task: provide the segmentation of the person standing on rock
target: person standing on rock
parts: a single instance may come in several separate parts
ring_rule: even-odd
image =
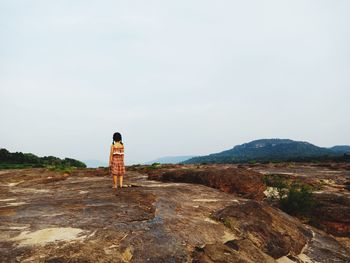
[[[117,132],[113,134],[113,142],[110,149],[109,168],[110,173],[113,178],[113,188],[117,190],[117,186],[118,176],[119,178],[119,182],[121,189],[123,186],[123,177],[125,173],[124,156],[124,147],[121,134]]]

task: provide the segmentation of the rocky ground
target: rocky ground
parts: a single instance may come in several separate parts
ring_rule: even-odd
[[[349,171],[345,168],[301,166],[296,167],[260,166],[237,167],[235,166],[203,167],[199,166],[169,166],[164,169],[150,169],[146,167],[130,167],[125,177],[125,183],[128,187],[114,191],[111,187],[111,182],[105,169],[89,169],[75,170],[70,175],[41,169],[9,170],[0,171],[0,262],[282,262],[350,262],[346,217]],[[278,173],[290,176],[296,176],[315,184],[321,183],[320,194],[336,194],[347,199],[339,202],[341,206],[334,205],[330,200],[334,197],[325,198],[322,219],[330,225],[329,230],[326,225],[317,228],[303,224],[297,219],[267,204],[260,195],[266,188],[261,183],[261,176],[265,173]],[[326,210],[335,213],[338,207],[345,214],[342,219],[336,216],[327,215]],[[193,169],[194,180],[184,179],[184,170]],[[203,179],[198,183],[198,173]],[[210,173],[202,172],[210,169]],[[219,174],[226,174],[219,178]],[[163,174],[167,176],[165,181]]]
[[[318,204],[313,213],[311,224],[336,236],[350,237],[350,164],[328,163],[330,164],[289,164],[261,165],[250,166],[250,169],[265,174],[280,175],[295,181],[298,180],[311,186],[315,189],[314,194]]]

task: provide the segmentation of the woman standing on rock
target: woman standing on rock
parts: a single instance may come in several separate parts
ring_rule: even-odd
[[[124,157],[124,146],[122,141],[122,137],[120,133],[118,132],[117,132],[113,134],[113,142],[110,149],[109,167],[111,176],[113,176],[113,188],[117,190],[117,186],[118,176],[121,189],[123,186],[123,175],[125,174]]]

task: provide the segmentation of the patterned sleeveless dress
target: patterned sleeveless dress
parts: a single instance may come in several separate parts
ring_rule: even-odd
[[[111,174],[114,176],[122,176],[125,174],[124,155],[125,154],[115,154],[118,153],[124,153],[124,146],[120,144],[117,145],[119,146],[114,145],[112,146],[113,148],[113,153],[111,165]]]

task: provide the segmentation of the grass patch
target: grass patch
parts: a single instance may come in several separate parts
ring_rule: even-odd
[[[48,165],[48,170],[53,171],[64,173],[66,173],[71,174],[72,170],[76,168],[71,166],[57,165],[55,166],[53,165],[49,166]]]
[[[151,165],[147,166],[148,171],[149,170],[152,170],[157,169],[161,167],[161,164],[157,162],[156,162]]]

